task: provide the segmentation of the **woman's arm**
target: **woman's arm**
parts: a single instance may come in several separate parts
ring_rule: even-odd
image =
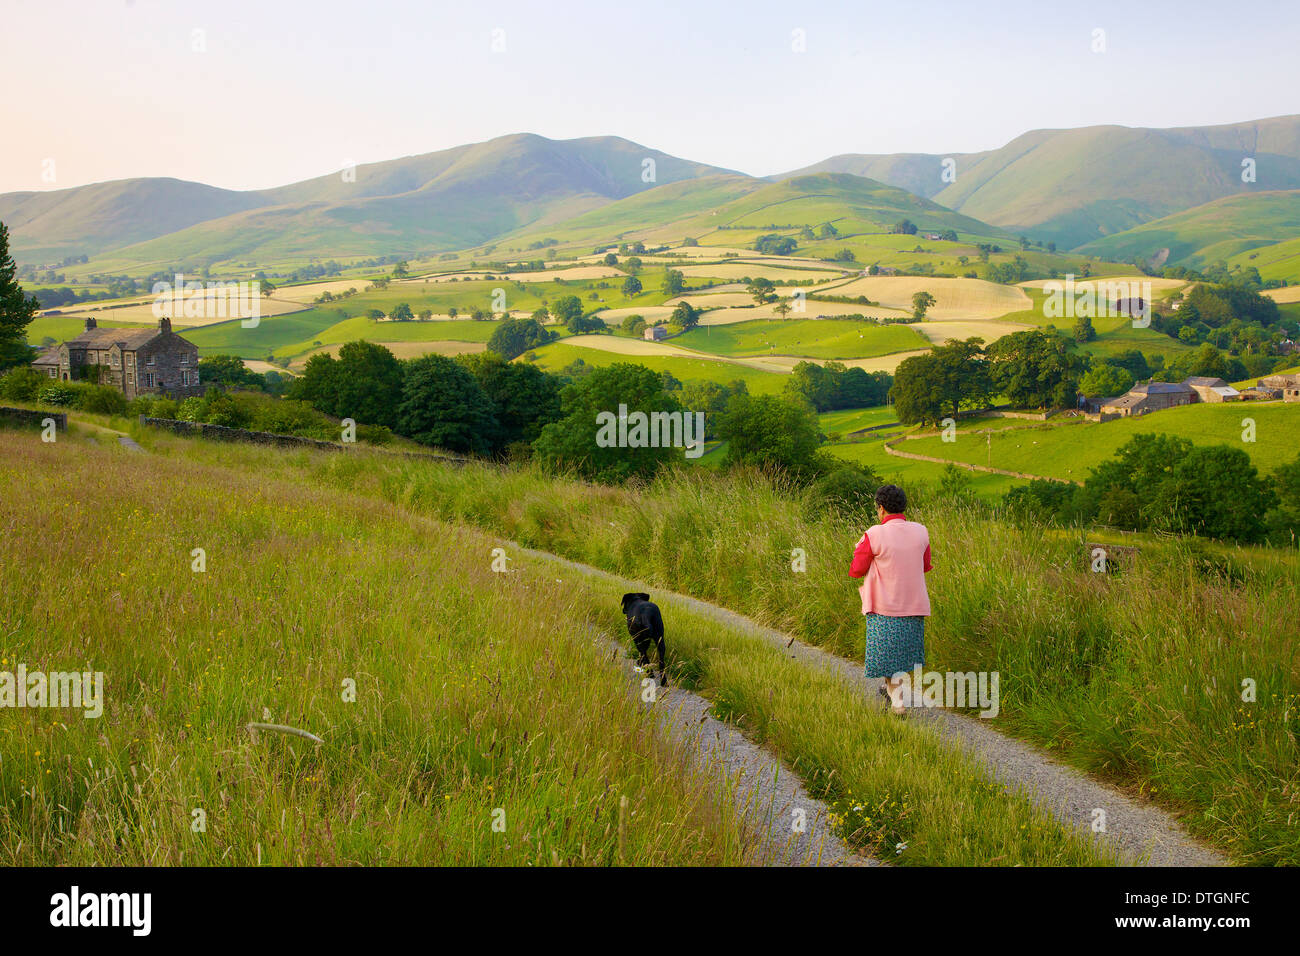
[[[930,545],[927,545],[923,555],[923,570],[926,574],[932,570]]]
[[[860,578],[865,576],[874,556],[871,547],[869,536],[865,534],[857,546],[854,552],[849,575],[854,578]]]

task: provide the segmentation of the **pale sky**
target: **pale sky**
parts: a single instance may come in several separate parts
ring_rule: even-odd
[[[1158,127],[1219,124],[1300,112],[1299,2],[1258,0],[1230,5],[1194,0],[1099,2],[840,2],[745,0],[554,2],[369,0],[365,2],[257,0],[4,0],[0,21],[0,191],[58,188],[135,176],[169,176],[238,189],[271,187],[334,171],[347,163],[385,160],[526,131],[554,138],[613,134],[686,158],[766,176],[847,152],[965,152],[994,148],[1030,129],[1110,124]],[[1105,52],[1093,52],[1095,29],[1104,31]],[[795,31],[803,31],[806,49],[797,53]]]

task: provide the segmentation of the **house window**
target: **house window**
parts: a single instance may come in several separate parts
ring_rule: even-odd
[[[147,365],[151,366],[155,366],[155,356],[151,354],[148,358]]]
[[[188,353],[183,353],[180,358],[180,364],[184,365],[189,363],[189,357]]]

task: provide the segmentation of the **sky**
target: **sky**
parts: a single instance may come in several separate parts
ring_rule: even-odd
[[[523,131],[558,139],[612,134],[688,159],[760,175],[784,172],[842,153],[926,152],[944,154],[997,148],[1027,130],[1108,124],[1161,127],[1222,124],[1300,112],[1300,66],[1293,47],[1300,30],[1300,2],[1257,0],[1228,6],[1198,0],[1122,2],[919,2],[730,0],[562,2],[286,0],[0,0],[0,192],[58,188],[137,176],[169,176],[234,189],[267,188],[333,172],[345,166],[422,153]]]

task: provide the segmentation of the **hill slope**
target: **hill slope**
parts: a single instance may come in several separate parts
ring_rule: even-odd
[[[956,161],[956,181],[936,190],[941,158],[938,154],[841,155],[807,168],[867,173],[888,183],[915,191],[945,206],[1012,231],[1030,231],[1036,237],[1070,249],[1161,217],[1235,193],[1300,188],[1300,116],[1293,115],[1220,126],[1153,129],[1101,126],[1069,130],[1038,130],[1023,134],[1001,148],[985,153],[951,154]],[[1255,159],[1257,183],[1247,185],[1241,181],[1243,157]]]
[[[15,250],[25,262],[42,260],[41,250],[53,248],[88,254],[112,251],[111,264],[165,264],[178,261],[221,262],[237,257],[345,256],[470,246],[530,223],[556,221],[666,183],[729,171],[681,159],[613,136],[557,141],[531,134],[519,134],[433,153],[356,167],[354,177],[337,173],[270,190],[242,193],[189,184],[205,201],[166,203],[156,197],[161,180],[144,180],[93,185],[64,191],[57,204],[44,197],[57,194],[11,194],[0,197],[0,213],[15,234]],[[35,211],[51,205],[61,210],[58,217],[20,214],[29,205]],[[126,192],[130,198],[109,206],[98,197]],[[654,160],[654,181],[643,181],[646,160]],[[97,229],[78,231],[77,222],[90,220]],[[178,205],[188,218],[167,214]],[[100,215],[86,214],[103,206]]]
[[[52,262],[71,255],[94,255],[105,250],[166,235],[204,221],[222,217],[269,204],[272,200],[260,192],[238,192],[170,178],[120,180],[46,192],[19,192],[0,195],[0,218],[10,229],[13,255],[21,262]]]
[[[1221,260],[1227,261],[1253,250],[1300,236],[1300,190],[1262,192],[1231,196],[1200,205],[1087,244],[1080,250],[1108,258],[1127,261],[1136,256],[1157,260],[1167,251],[1166,263],[1204,267]]]

